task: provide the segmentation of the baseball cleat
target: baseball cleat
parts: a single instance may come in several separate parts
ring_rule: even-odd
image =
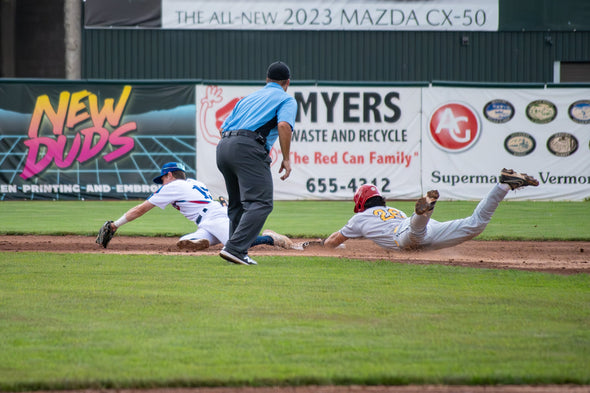
[[[262,232],[262,236],[270,236],[273,240],[275,246],[281,247],[286,249],[290,249],[293,248],[293,242],[289,238],[285,236],[268,229],[267,229]]]
[[[257,265],[257,262],[255,261],[247,255],[243,258],[234,255],[228,251],[224,247],[220,252],[220,257],[231,263],[243,265]]]
[[[438,199],[440,195],[437,190],[431,190],[427,192],[426,196],[421,198],[416,201],[415,208],[415,213],[418,215],[422,215],[425,213],[433,210]]]
[[[538,180],[524,173],[518,173],[511,169],[504,168],[501,172],[499,182],[504,184],[508,184],[512,190],[523,187],[530,186],[538,186],[539,184]]]
[[[184,240],[181,240],[176,243],[177,247],[183,250],[192,251],[196,251],[203,250],[209,248],[210,244],[209,240],[205,239],[201,239],[193,240],[188,239]]]

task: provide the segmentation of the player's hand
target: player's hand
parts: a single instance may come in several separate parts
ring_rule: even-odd
[[[284,169],[285,173],[279,178],[282,180],[284,180],[288,178],[291,172],[291,167],[290,160],[286,159],[283,159],[279,170],[279,175]]]

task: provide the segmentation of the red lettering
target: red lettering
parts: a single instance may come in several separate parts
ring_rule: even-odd
[[[290,152],[290,158],[293,162],[295,164],[309,164],[309,157],[306,155],[300,155],[296,152]]]
[[[336,164],[338,163],[338,159],[337,152],[335,152],[332,156],[324,155],[320,152],[314,152],[314,163],[317,164]]]

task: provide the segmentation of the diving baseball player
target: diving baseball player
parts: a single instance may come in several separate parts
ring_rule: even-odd
[[[415,211],[409,219],[405,213],[392,207],[386,206],[385,200],[374,185],[365,184],[358,189],[354,196],[355,205],[354,210],[355,214],[342,229],[330,235],[324,242],[325,247],[334,248],[351,238],[367,238],[384,248],[394,250],[432,250],[451,247],[471,239],[483,232],[499,204],[510,190],[528,186],[538,186],[539,182],[531,176],[511,170],[503,169],[500,174],[499,181],[478,205],[470,217],[443,222],[439,222],[430,218],[439,196],[438,190],[428,191],[425,197],[420,198],[415,205]]]
[[[229,237],[229,219],[227,213],[227,207],[214,200],[205,184],[194,179],[186,179],[184,164],[176,162],[169,162],[162,166],[160,175],[153,179],[154,183],[163,185],[157,191],[148,197],[146,201],[132,208],[115,221],[107,221],[99,233],[96,242],[106,248],[115,231],[123,225],[142,216],[154,207],[164,208],[170,204],[188,219],[196,224],[199,228],[194,232],[182,236],[177,243],[178,248],[193,251],[202,250],[219,243],[225,244]],[[270,230],[264,230],[262,236],[258,237],[252,245],[266,244],[279,246],[285,248],[292,248],[292,241],[286,237]]]

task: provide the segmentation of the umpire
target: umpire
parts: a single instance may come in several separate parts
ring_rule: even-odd
[[[278,173],[284,172],[280,180],[284,180],[291,174],[290,151],[291,138],[297,110],[296,100],[286,93],[291,77],[290,68],[279,60],[268,67],[265,87],[241,99],[221,126],[222,138],[217,146],[216,156],[217,166],[224,177],[229,200],[228,211],[230,222],[229,238],[219,255],[224,259],[235,264],[252,265],[257,263],[248,256],[248,249],[259,234],[273,208],[273,182],[270,169],[271,159],[268,154],[278,137],[283,160]]]

